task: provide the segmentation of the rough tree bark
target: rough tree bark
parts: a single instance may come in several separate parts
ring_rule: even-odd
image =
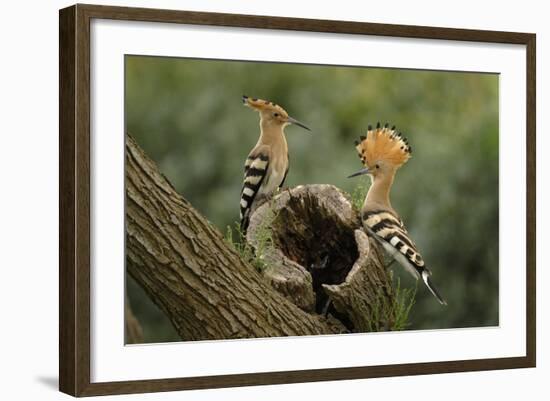
[[[267,218],[271,227],[269,242],[262,255],[267,268],[260,272],[241,257],[222,235],[179,194],[128,134],[126,141],[126,248],[128,273],[142,286],[148,295],[170,319],[183,340],[193,340],[331,334],[353,331],[372,331],[372,310],[382,297],[385,302],[392,302],[394,296],[389,275],[383,267],[377,243],[370,242],[364,233],[358,231],[359,219],[344,194],[333,186],[302,186],[283,192],[257,209],[252,216],[247,240],[254,246],[258,246],[258,235]],[[391,316],[383,322],[377,322],[377,326],[391,329]]]
[[[234,249],[224,240],[223,236],[182,197],[178,194],[149,158],[143,152],[131,137],[127,135],[126,148],[126,194],[127,268],[130,275],[142,286],[149,296],[169,317],[182,339],[193,340],[326,334],[339,332],[343,329],[320,316],[307,313],[275,291],[253,267],[241,259]]]
[[[395,297],[390,274],[383,265],[383,256],[379,246],[374,239],[370,240],[360,228],[360,218],[345,193],[331,185],[304,185],[285,190],[253,211],[247,235],[248,242],[257,248],[260,241],[265,241],[265,229],[269,229],[270,246],[262,245],[262,254],[266,267],[263,273],[273,287],[294,303],[306,311],[333,315],[346,326],[348,331],[363,332],[393,329]]]

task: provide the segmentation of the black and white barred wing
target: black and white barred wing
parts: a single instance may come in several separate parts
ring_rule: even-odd
[[[244,170],[244,179],[240,201],[240,209],[241,231],[245,233],[249,223],[249,216],[254,200],[258,194],[267,174],[269,165],[269,156],[265,153],[258,153],[256,154],[252,154],[246,159]]]
[[[392,247],[385,247],[390,254],[394,258],[400,254],[404,256],[414,269],[410,272],[416,277],[418,277],[425,264],[413,241],[411,240],[409,235],[401,220],[391,212],[387,211],[370,211],[363,214],[363,224],[377,239],[382,240]]]
[[[423,280],[428,288],[441,304],[446,304],[446,302],[441,296],[433,284],[430,278],[431,274],[430,270],[425,266],[425,263],[415,244],[410,237],[402,221],[390,211],[370,211],[363,214],[363,224],[367,231],[376,238],[390,255],[393,258],[416,278],[422,277]]]

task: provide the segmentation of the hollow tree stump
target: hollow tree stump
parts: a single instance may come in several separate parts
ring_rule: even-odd
[[[262,272],[267,281],[278,291],[302,309],[311,313],[328,313],[344,324],[349,331],[362,332],[392,329],[393,319],[392,310],[395,300],[390,274],[383,265],[383,258],[377,243],[373,239],[369,244],[369,237],[361,230],[359,217],[344,192],[331,185],[306,185],[284,190],[255,209],[251,217],[246,239],[256,250],[265,238],[265,229],[270,230],[270,246],[261,245],[261,257],[267,267]]]

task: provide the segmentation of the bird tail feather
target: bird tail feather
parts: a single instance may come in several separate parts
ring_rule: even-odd
[[[425,270],[422,273],[422,278],[424,282],[430,291],[435,297],[442,305],[447,305],[447,304],[446,300],[442,297],[437,289],[434,285],[430,277],[430,275],[429,271]]]

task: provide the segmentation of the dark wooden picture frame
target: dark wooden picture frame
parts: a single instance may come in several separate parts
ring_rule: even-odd
[[[535,144],[536,96],[535,92],[536,38],[534,34],[336,21],[163,10],[87,5],[76,5],[60,10],[60,149],[60,291],[59,386],[61,391],[74,396],[84,396],[240,386],[350,379],[532,367],[536,364],[535,247],[536,187]],[[526,356],[501,358],[307,370],[162,379],[91,383],[90,376],[90,168],[90,23],[93,18],[105,19],[251,28],[383,36],[515,44],[526,45],[527,152],[526,281]]]

